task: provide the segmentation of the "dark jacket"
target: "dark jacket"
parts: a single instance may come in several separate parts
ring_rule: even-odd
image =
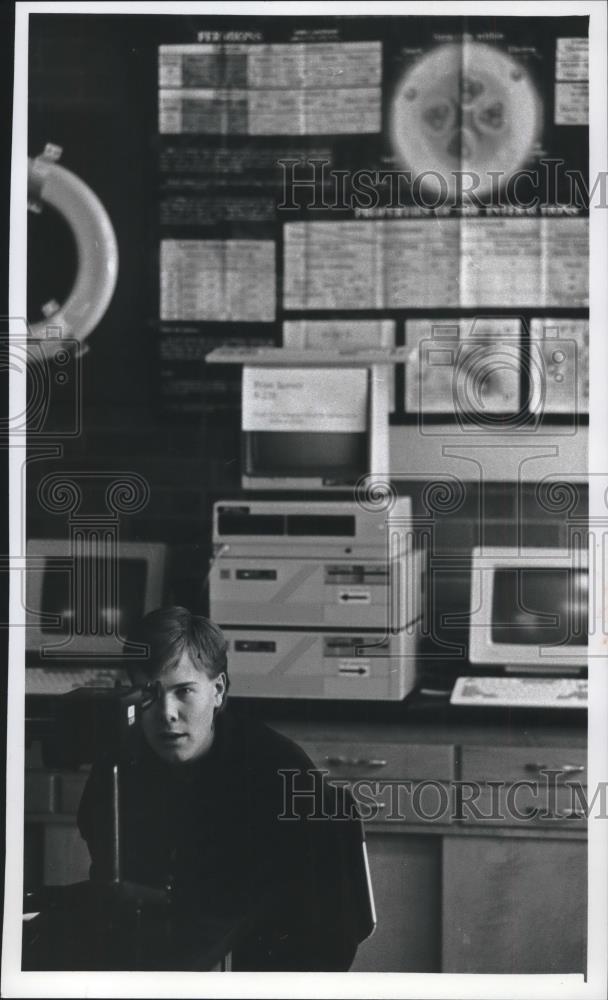
[[[259,723],[235,716],[229,709],[217,717],[214,741],[209,753],[193,765],[168,766],[148,750],[137,763],[123,768],[121,796],[122,878],[149,886],[170,887],[175,917],[174,954],[168,963],[177,968],[189,967],[198,946],[197,928],[210,919],[233,921],[252,914],[256,918],[235,949],[233,967],[251,970],[341,971],[350,968],[358,942],[368,932],[359,930],[356,878],[352,869],[353,847],[358,834],[349,815],[352,804],[324,780],[305,753],[290,740]],[[91,879],[105,879],[110,871],[111,821],[108,768],[98,764],[92,771],[80,804],[78,823],[92,858]]]

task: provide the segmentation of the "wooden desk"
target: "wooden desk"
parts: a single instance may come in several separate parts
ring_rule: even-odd
[[[490,725],[454,722],[441,725],[421,721],[331,723],[279,718],[270,712],[268,722],[301,744],[317,765],[334,778],[348,783],[367,809],[371,798],[379,808],[365,824],[378,919],[376,933],[360,947],[352,970],[468,973],[567,973],[585,971],[587,880],[586,820],[583,811],[586,782],[586,729],[581,726]],[[553,780],[547,771],[560,772]]]
[[[583,794],[586,786],[586,726],[549,716],[540,725],[536,712],[517,722],[514,717],[488,723],[478,717],[425,706],[348,707],[272,702],[255,702],[243,706],[298,742],[330,778],[348,783],[361,804],[374,807],[374,815],[365,821],[378,919],[376,933],[358,949],[354,971],[430,971],[483,973],[560,973],[585,971],[587,852]],[[79,840],[74,817],[86,773],[46,773],[32,755],[26,782],[26,829],[32,861],[47,882],[72,881],[87,876],[87,849]],[[550,786],[542,775],[549,770],[560,774]]]

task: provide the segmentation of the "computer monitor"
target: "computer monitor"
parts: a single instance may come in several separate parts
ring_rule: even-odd
[[[385,343],[367,348],[360,346],[333,349],[306,346],[297,338],[297,346],[273,347],[219,348],[206,355],[206,363],[243,364],[242,391],[242,487],[248,489],[343,490],[357,484],[362,477],[384,482],[389,472],[389,420],[394,394],[394,364],[407,361],[407,348],[391,347]]]
[[[90,660],[123,658],[123,642],[133,621],[163,603],[167,549],[162,543],[116,542],[109,537],[104,543],[77,543],[56,539],[29,539],[27,546],[27,562],[25,596],[26,622],[26,653],[43,659]]]
[[[507,671],[556,674],[577,673],[587,664],[588,602],[588,557],[586,551],[555,548],[516,548],[489,547],[473,549],[469,633],[469,659],[473,664],[500,665]]]
[[[311,427],[298,426],[302,421],[301,415],[294,415],[289,408],[292,401],[287,393],[268,393],[267,412],[259,411],[270,427],[248,426],[244,415],[242,439],[242,483],[244,488],[271,489],[337,489],[354,486],[363,476],[386,475],[388,468],[388,447],[389,379],[393,377],[390,366],[371,365],[366,369],[308,369],[304,367],[287,371],[260,369],[260,377],[268,382],[273,378],[284,383],[313,377],[313,384],[327,372],[346,383],[349,375],[354,374],[365,387],[365,401],[360,426],[335,429],[331,397],[311,399]],[[319,409],[325,409],[325,420],[319,416]],[[245,397],[242,411],[246,414]],[[247,383],[244,377],[244,397]]]

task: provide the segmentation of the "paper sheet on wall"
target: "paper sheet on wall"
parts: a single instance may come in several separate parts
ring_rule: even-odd
[[[159,88],[187,88],[221,86],[230,87],[319,89],[323,88],[340,89],[347,87],[380,86],[382,47],[379,41],[360,41],[356,42],[319,42],[312,45],[305,43],[252,44],[208,43],[168,44],[159,46]]]
[[[159,91],[159,133],[164,134],[208,134],[260,136],[265,135],[319,135],[361,132],[371,133],[380,131],[381,115],[380,88],[365,88],[319,91],[289,90],[271,91],[227,90],[223,89],[211,90],[197,88],[189,91],[170,89]]]
[[[395,322],[391,320],[304,320],[286,321],[283,325],[283,346],[304,350],[308,349],[335,350],[345,349],[354,351],[371,347],[393,347],[395,343]],[[391,371],[389,378],[389,412],[394,412],[395,404],[394,378]]]
[[[556,39],[555,74],[556,80],[588,80],[589,72],[589,47],[587,38],[579,37],[564,37]]]
[[[587,125],[589,117],[589,85],[587,81],[569,81],[565,82],[556,82],[554,103],[555,111],[554,116],[556,125]]]
[[[547,306],[557,306],[561,308],[586,308],[589,303],[589,220],[586,216],[571,218],[546,218],[541,221],[541,248],[543,271],[542,279],[543,293],[540,301]]]
[[[576,319],[560,317],[534,317],[530,325],[531,349],[530,382],[530,409],[537,414],[540,410],[546,414],[561,413],[587,413],[589,408],[589,321],[585,319]]]
[[[284,229],[284,308],[289,309],[358,309],[456,307],[525,307],[546,306],[585,307],[588,301],[588,219],[584,217],[548,218],[478,218],[394,221],[300,222],[287,224]]]
[[[337,222],[319,222],[287,223],[284,228],[284,306],[288,309],[346,309],[383,308],[383,229],[380,223],[355,221]]]
[[[439,319],[408,320],[406,324],[406,340],[411,352],[406,370],[405,407],[408,412],[442,413],[457,416],[469,413],[511,413],[519,410],[520,360],[520,319],[505,318]]]
[[[275,313],[275,242],[268,240],[174,240],[166,239],[161,241],[160,254],[160,320],[173,321],[273,321]]]
[[[283,322],[283,346],[298,349],[315,349],[338,350],[342,348],[355,350],[373,347],[393,347],[395,343],[395,324],[393,320],[341,320],[326,319],[322,320],[296,320]]]
[[[365,369],[288,369],[245,366],[243,372],[242,395],[242,428],[246,431],[363,432],[367,423],[367,373]]]
[[[302,44],[210,44],[162,45],[159,49],[159,133],[164,134],[304,135],[309,134],[373,133],[381,130],[381,44],[377,41]]]

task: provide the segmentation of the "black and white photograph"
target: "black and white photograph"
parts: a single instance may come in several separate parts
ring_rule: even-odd
[[[15,3],[9,317],[2,332],[2,368],[9,373],[9,650],[7,740],[7,842],[2,955],[3,997],[332,996],[605,998],[608,990],[608,610],[607,281],[607,7],[606,3]]]

